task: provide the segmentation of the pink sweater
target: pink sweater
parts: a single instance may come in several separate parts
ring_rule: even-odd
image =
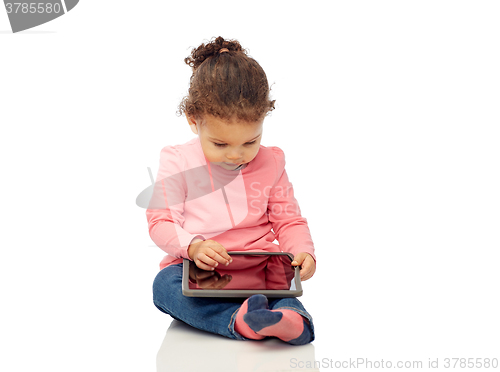
[[[160,157],[160,165],[154,189],[154,193],[146,213],[151,238],[167,254],[160,264],[160,269],[172,264],[181,263],[183,258],[188,258],[187,250],[194,238],[209,239],[217,241],[229,251],[259,250],[276,252],[280,251],[289,252],[295,255],[300,252],[310,253],[315,260],[314,248],[307,222],[301,215],[297,200],[293,197],[293,189],[285,170],[285,157],[283,151],[277,147],[260,146],[257,156],[241,170],[227,170],[206,160],[198,136],[182,145],[168,146],[162,149]],[[280,245],[273,243],[276,238]]]

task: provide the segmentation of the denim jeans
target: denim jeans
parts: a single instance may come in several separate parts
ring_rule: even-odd
[[[249,340],[234,330],[236,315],[241,305],[245,299],[189,297],[183,295],[181,286],[182,278],[182,264],[168,266],[161,270],[157,275],[153,284],[153,302],[158,309],[163,312],[198,329],[221,335],[230,338],[240,340]],[[312,337],[311,342],[314,338],[314,330],[312,318],[304,308],[300,301],[296,298],[282,298],[278,299],[269,299],[269,310],[288,309],[295,311],[307,319],[309,322]]]

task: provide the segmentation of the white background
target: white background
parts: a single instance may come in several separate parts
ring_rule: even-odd
[[[286,155],[288,173],[304,216],[308,221],[318,255],[317,274],[304,284],[303,302],[315,320],[317,338],[314,343],[316,359],[422,360],[452,358],[500,358],[499,320],[500,176],[500,4],[496,1],[254,1],[250,2],[194,1],[83,1],[65,16],[30,30],[12,35],[6,13],[0,9],[0,52],[1,270],[1,371],[151,371],[171,318],[153,307],[151,286],[163,253],[148,237],[145,211],[135,205],[135,198],[149,183],[148,166],[155,175],[162,146],[184,143],[193,138],[184,117],[176,116],[177,105],[187,91],[190,69],[183,61],[192,48],[217,36],[237,39],[266,70],[277,108],[265,121],[262,145],[282,147]],[[212,360],[224,360],[223,349]]]

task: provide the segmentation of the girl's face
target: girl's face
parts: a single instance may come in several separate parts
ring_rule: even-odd
[[[229,123],[209,115],[205,115],[203,118],[198,120],[188,116],[188,122],[194,134],[198,134],[204,154],[208,161],[216,164],[228,170],[233,170],[242,164],[248,163],[254,159],[258,152],[262,136],[263,126],[264,119],[251,124],[246,123],[242,124],[235,121]]]

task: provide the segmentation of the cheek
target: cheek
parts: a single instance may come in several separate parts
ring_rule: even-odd
[[[257,147],[249,151],[249,155],[251,158],[252,159],[256,157],[258,153],[259,149],[258,145]]]
[[[204,153],[207,159],[211,162],[220,162],[223,154],[221,151],[209,146],[204,148],[203,149]]]

